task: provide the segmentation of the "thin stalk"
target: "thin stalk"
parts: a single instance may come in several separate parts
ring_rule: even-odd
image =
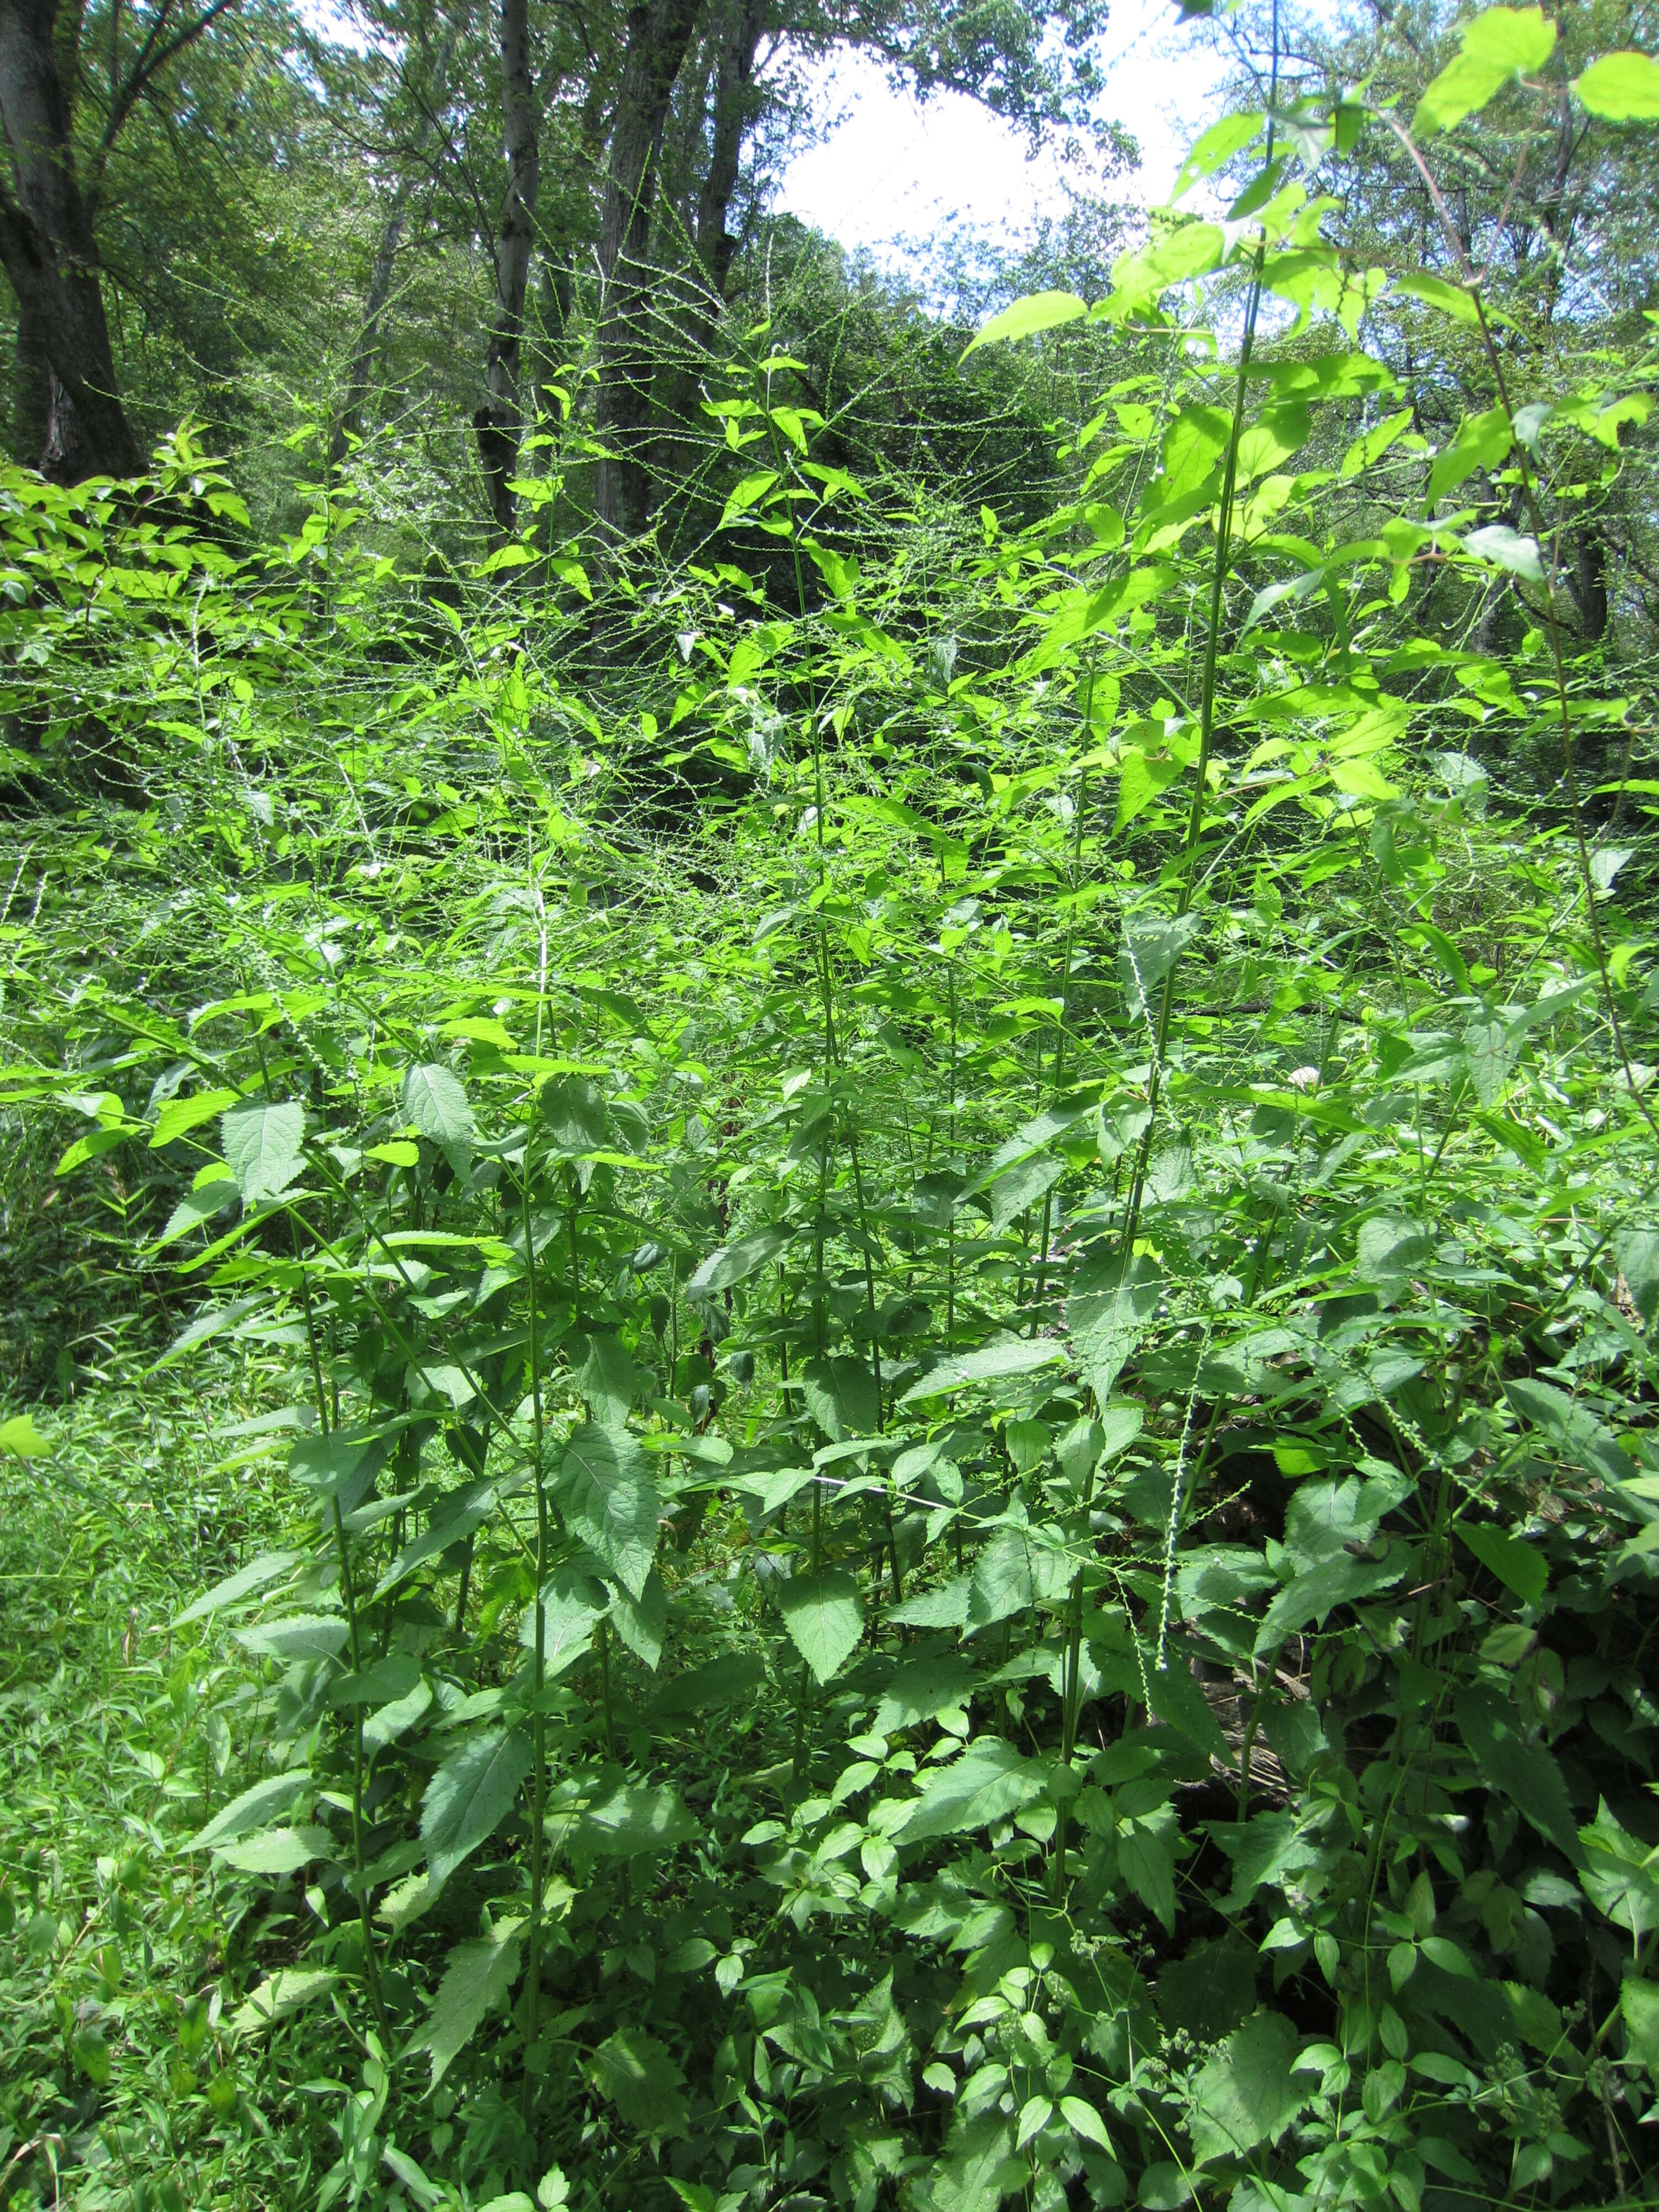
[[[950,1030],[950,1057],[949,1068],[951,1122],[948,1152],[954,1168],[957,1149],[957,1013],[955,961],[948,969]],[[954,1224],[955,1212],[953,1205],[947,1224],[947,1346],[953,1341],[956,1285]]]
[[[392,2033],[386,2010],[377,1959],[374,1951],[368,1887],[364,1881],[362,1804],[364,1791],[363,1705],[359,1702],[354,1705],[351,1811],[354,1876],[364,1945],[365,1972],[378,2025],[387,2052],[393,2049]],[[332,1500],[332,1522],[339,1559],[343,1596],[346,1609],[354,1674],[362,1671],[360,1629],[347,1539],[337,1485]],[[301,1277],[303,1306],[319,1425],[325,1436],[331,1432],[330,1407],[320,1365],[308,1279],[302,1267]]]
[[[544,1442],[534,1241],[531,1218],[529,1142],[526,1139],[522,1188],[527,1276],[529,1342],[534,1436],[533,1463],[537,1523],[535,1571],[535,1618],[532,1669],[532,1815],[530,1917],[527,1933],[526,2059],[523,2094],[525,2123],[530,2126],[533,2087],[530,2058],[538,2034],[545,1814],[547,1784],[546,1733],[543,1699],[545,1680],[545,1618],[543,1590],[548,1569],[549,1514],[544,1478]]]
[[[1176,920],[1180,921],[1190,909],[1206,812],[1207,775],[1213,732],[1218,649],[1225,584],[1230,566],[1238,456],[1247,395],[1247,382],[1261,301],[1266,251],[1265,241],[1257,250],[1246,308],[1217,527],[1217,542],[1210,585],[1207,626],[1200,705],[1200,741],[1194,792],[1184,844]],[[1179,958],[1172,959],[1164,978],[1157,1023],[1148,1094],[1149,1118],[1139,1151],[1122,1236],[1121,1263],[1127,1272],[1139,1219],[1156,1124]],[[1278,81],[1278,7],[1275,0],[1273,26],[1273,57],[1265,166],[1272,165],[1274,148],[1273,110]]]
[[[1078,802],[1071,870],[1072,904],[1062,953],[1060,1024],[1049,1089],[1057,1100],[1064,1081],[1069,1020],[1069,987],[1076,927],[1076,900],[1088,790],[1088,770],[1083,769]],[[1044,1291],[1051,1245],[1053,1189],[1044,1196],[1040,1253],[1033,1288],[1033,1313],[1029,1334],[1036,1335]],[[1084,714],[1085,732],[1091,725],[1095,665],[1091,660]]]

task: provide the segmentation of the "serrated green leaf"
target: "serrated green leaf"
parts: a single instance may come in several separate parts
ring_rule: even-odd
[[[463,1085],[453,1071],[441,1064],[419,1064],[407,1071],[401,1092],[405,1120],[444,1152],[458,1178],[464,1182],[468,1179],[476,1136],[472,1111]]]
[[[1413,124],[1419,137],[1447,130],[1483,108],[1498,91],[1518,74],[1537,72],[1549,58],[1556,44],[1556,29],[1538,5],[1518,9],[1493,5],[1467,21],[1460,29],[1460,55],[1433,79],[1419,104]]]
[[[301,1167],[306,1119],[302,1105],[294,1101],[273,1103],[254,1098],[226,1111],[220,1121],[222,1146],[244,1203],[251,1205],[264,1198],[277,1197],[291,1185]]]
[[[789,1635],[819,1683],[829,1682],[856,1647],[863,1630],[863,1611],[855,1577],[842,1568],[823,1568],[817,1574],[799,1574],[778,1585],[778,1601]]]
[[[433,1881],[441,1885],[493,1832],[512,1806],[532,1761],[529,1742],[521,1731],[498,1726],[471,1737],[434,1772],[422,1799],[421,1834]]]
[[[504,2002],[518,1974],[520,1948],[526,1924],[523,1917],[498,1922],[483,1939],[459,1943],[450,1952],[427,2021],[408,2046],[409,2055],[422,2051],[428,2055],[431,2088],[434,2089],[487,2013]]]
[[[1194,2086],[1192,2135],[1194,2161],[1201,2166],[1227,2156],[1243,2156],[1264,2142],[1276,2141],[1316,2087],[1315,2080],[1297,2077],[1291,2070],[1299,2039],[1291,2021],[1279,2013],[1260,2012],[1235,2029],[1220,2052],[1206,2063]]]
[[[213,1848],[222,1843],[235,1841],[266,1826],[316,1787],[310,1771],[301,1769],[269,1777],[250,1786],[221,1810],[181,1848],[186,1851]]]
[[[653,1565],[657,1545],[659,1497],[648,1460],[631,1435],[590,1421],[571,1436],[560,1469],[557,1494],[570,1531],[592,1550],[604,1568],[616,1575],[636,1601],[642,1597]]]
[[[329,1992],[341,1979],[337,1971],[320,1969],[289,1969],[280,1971],[258,1987],[231,2016],[228,2025],[231,2034],[238,2036],[258,2033]]]
[[[666,2047],[641,2028],[625,2027],[614,2032],[596,2051],[591,2062],[592,2080],[599,2094],[616,2106],[626,2125],[652,2139],[688,2136],[689,2107],[683,2094],[684,2075]]]
[[[839,1443],[849,1437],[873,1435],[879,1424],[879,1407],[873,1373],[865,1360],[842,1354],[809,1360],[802,1372],[803,1392],[807,1412],[832,1442]]]

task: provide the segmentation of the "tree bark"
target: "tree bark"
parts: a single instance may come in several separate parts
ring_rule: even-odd
[[[1581,635],[1587,642],[1600,642],[1606,635],[1610,611],[1606,573],[1606,543],[1598,525],[1591,520],[1577,532],[1577,596]]]
[[[509,538],[514,531],[516,502],[510,484],[516,468],[522,424],[520,372],[526,299],[539,185],[539,109],[531,64],[528,0],[501,0],[501,48],[505,148],[508,168],[507,191],[494,252],[495,292],[486,367],[487,398],[474,419],[496,539]]]
[[[606,452],[595,466],[595,516],[614,541],[636,535],[644,528],[648,510],[651,388],[657,349],[653,338],[653,273],[647,258],[659,147],[673,86],[698,25],[706,0],[638,0],[629,10],[625,50],[611,137],[599,251],[602,295],[599,341],[598,439]]]
[[[765,0],[737,0],[721,35],[713,88],[710,160],[697,202],[696,247],[716,302],[724,303],[736,240],[726,233],[726,219],[738,179],[744,136],[752,118],[754,62],[765,26]]]
[[[58,0],[0,0],[0,119],[11,159],[13,191],[0,188],[0,259],[18,300],[25,359],[45,360],[46,409],[39,465],[52,480],[71,484],[93,475],[131,476],[139,472],[142,457],[119,399],[100,281],[99,258],[74,162],[69,100],[53,48]]]
[[[331,441],[330,467],[338,468],[359,430],[362,411],[380,348],[381,323],[390,301],[396,260],[417,180],[418,167],[434,129],[434,119],[447,104],[448,76],[456,35],[453,28],[447,34],[437,58],[426,104],[422,107],[414,149],[414,160],[399,181],[384,223],[364,301],[363,313],[347,378],[346,388]]]

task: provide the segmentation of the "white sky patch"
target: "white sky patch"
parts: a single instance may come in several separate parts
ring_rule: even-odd
[[[1052,138],[1030,159],[1028,135],[964,95],[944,91],[924,103],[908,91],[895,91],[878,61],[852,52],[817,68],[816,89],[823,108],[837,117],[822,143],[799,152],[785,171],[771,204],[851,248],[894,251],[945,228],[967,228],[1017,246],[1042,216],[1061,215],[1072,192],[1103,192],[1110,198],[1153,205],[1165,198],[1185,153],[1213,115],[1224,65],[1191,26],[1182,27],[1171,0],[1124,0],[1114,9],[1105,42],[1107,63],[1098,113],[1133,131],[1142,150],[1139,173],[1105,182],[1084,162],[1068,167]]]

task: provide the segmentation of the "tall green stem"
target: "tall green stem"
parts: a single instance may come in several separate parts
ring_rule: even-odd
[[[549,1513],[545,1485],[544,1441],[535,1250],[530,1200],[530,1138],[526,1135],[522,1183],[522,1206],[526,1258],[529,1340],[534,1439],[533,1467],[537,1520],[532,1679],[532,1820],[531,1856],[531,1900],[526,1945],[526,2068],[523,2094],[525,2124],[530,2125],[533,2090],[532,2055],[538,2035],[546,1793],[547,1790],[546,1723],[543,1701],[545,1681],[545,1630],[544,1584],[548,1570]]]
[[[1182,920],[1191,908],[1206,811],[1224,588],[1230,565],[1239,450],[1247,398],[1247,383],[1260,307],[1266,252],[1265,241],[1257,250],[1246,307],[1217,526],[1217,539],[1209,592],[1207,629],[1200,693],[1200,739],[1194,790],[1182,860],[1176,921]],[[1148,1092],[1148,1120],[1139,1150],[1121,1242],[1122,1267],[1127,1271],[1138,1228],[1157,1120],[1179,959],[1177,953],[1165,972],[1158,1015]],[[1278,80],[1278,0],[1274,0],[1272,77],[1264,167],[1272,167],[1274,147],[1273,106]]]
[[[386,2008],[374,1941],[368,1887],[364,1880],[363,1807],[365,1769],[362,1703],[353,1704],[353,1776],[351,1805],[354,1879],[364,1946],[365,1972],[377,2021],[387,2054],[392,2050],[392,2035]],[[361,1635],[347,1538],[337,1484],[331,1503],[333,1528],[338,1555],[354,1674],[362,1672]],[[319,1425],[325,1437],[331,1432],[330,1407],[320,1364],[308,1279],[302,1268],[301,1280],[307,1340]]]

